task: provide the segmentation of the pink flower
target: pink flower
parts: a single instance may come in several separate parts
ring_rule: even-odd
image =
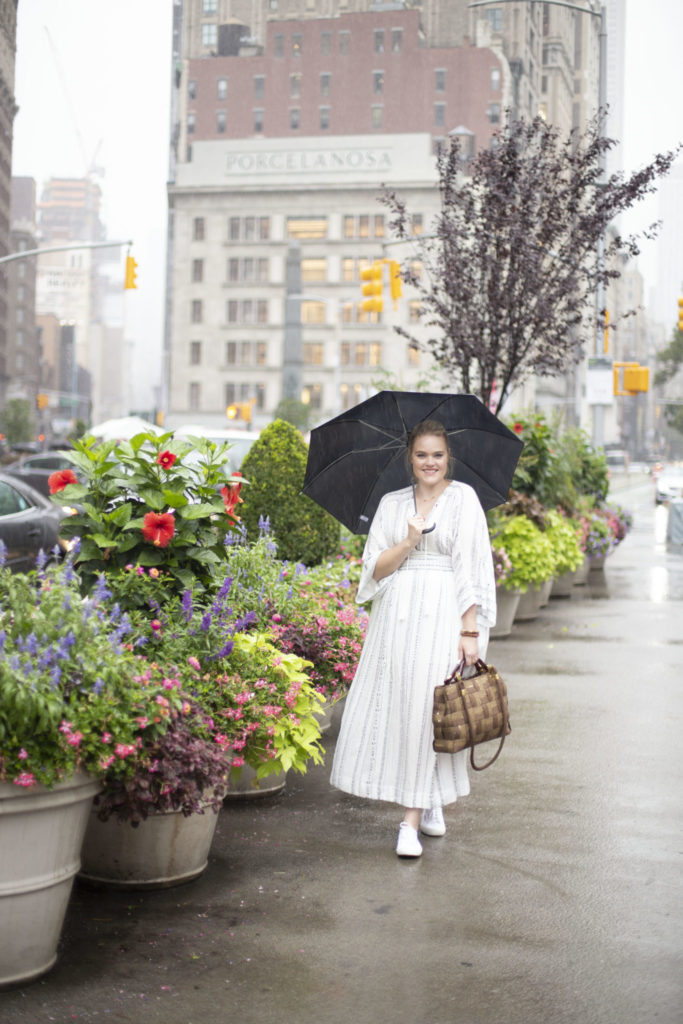
[[[99,759],[99,764],[100,768],[104,770],[108,769],[115,760],[114,755],[109,755],[108,757]]]
[[[140,576],[144,575],[144,571],[143,567],[138,565],[136,568],[136,572],[138,576]]]
[[[77,731],[68,736],[67,743],[74,747],[78,747],[83,739],[83,733]]]
[[[18,754],[18,759],[23,760],[27,759],[28,758],[28,754],[24,748],[21,748]]]
[[[22,772],[13,780],[13,784],[24,787],[29,787],[35,784],[35,778],[33,774],[29,772]]]
[[[195,670],[199,672],[201,667],[199,660],[194,656],[189,656],[187,660],[189,666]]]
[[[59,727],[59,731],[66,735],[70,735],[72,728],[72,723],[63,720]]]
[[[155,567],[153,567],[148,570],[150,578],[156,579],[159,578],[160,574],[159,570]]]
[[[162,623],[157,619],[153,619],[150,624],[152,629],[155,633],[161,631],[162,627]]]
[[[135,744],[124,744],[120,743],[115,745],[115,751],[116,755],[122,759],[135,753],[136,749]]]
[[[103,743],[107,744],[107,743],[111,742],[112,736],[109,732],[104,732],[102,735],[101,739]]]
[[[232,767],[242,767],[245,763],[245,759],[242,757],[235,757],[232,761]]]

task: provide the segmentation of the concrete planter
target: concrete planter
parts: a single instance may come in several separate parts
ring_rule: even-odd
[[[496,624],[490,631],[490,639],[508,636],[511,632],[516,612],[522,595],[520,591],[513,589],[508,590],[500,585],[496,587],[496,595],[497,611]]]
[[[565,598],[571,596],[578,570],[569,571],[554,579],[551,592],[551,598]]]
[[[181,811],[152,814],[135,828],[127,822],[121,823],[112,818],[105,822],[98,820],[95,808],[90,815],[82,852],[82,867],[78,877],[91,884],[124,889],[155,889],[173,887],[193,880],[205,870],[219,815],[207,807],[203,814],[193,814],[185,818]]]
[[[101,786],[84,774],[77,775],[49,790],[42,787],[23,788],[7,783],[0,784],[0,986],[27,982],[47,972],[56,962],[57,946],[74,879],[80,865],[80,853],[93,799]]]
[[[244,765],[241,770],[241,777],[237,780],[230,779],[228,790],[224,799],[224,803],[229,803],[235,800],[256,799],[275,795],[283,790],[286,784],[286,773],[273,774],[257,781],[256,770],[248,765]]]
[[[573,585],[578,586],[585,585],[587,580],[589,569],[589,565],[590,561],[588,556],[586,555],[582,564],[577,570]]]
[[[514,621],[528,621],[534,619],[538,616],[540,610],[541,590],[540,586],[530,586],[525,593],[522,594],[514,617]]]
[[[542,583],[539,588],[540,592],[539,597],[539,608],[546,606],[549,602],[554,580],[554,577],[552,577]]]

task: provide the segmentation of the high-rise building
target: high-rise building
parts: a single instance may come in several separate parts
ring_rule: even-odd
[[[431,369],[431,360],[391,330],[394,325],[418,326],[416,302],[406,294],[394,306],[385,293],[383,313],[361,311],[361,271],[375,260],[410,257],[410,244],[395,247],[387,208],[378,201],[384,184],[406,198],[415,235],[429,230],[439,202],[434,154],[451,136],[459,135],[466,153],[489,145],[514,88],[506,59],[491,47],[445,43],[457,27],[444,16],[448,6],[418,8],[400,3],[350,3],[337,14],[338,4],[319,3],[309,17],[301,16],[300,5],[186,0],[175,7],[169,245],[167,421],[220,422],[228,405],[251,403],[256,425],[270,419],[282,396],[301,396],[320,420],[358,401],[384,381],[412,386]]]
[[[14,96],[17,0],[0,0],[0,257],[10,253],[10,206],[13,123],[17,108]],[[9,278],[4,269],[0,271],[0,403],[5,401],[9,376],[8,364],[10,337],[14,330],[14,325],[8,322],[8,298]]]
[[[6,398],[22,398],[28,400],[34,409],[40,383],[40,354],[35,319],[36,270],[35,258],[28,258],[9,262],[4,267],[7,284],[7,318],[8,326],[6,356],[7,384],[5,394]],[[37,246],[36,235],[36,192],[35,181],[29,177],[13,177],[11,183],[10,224],[10,249],[12,253],[34,250]]]

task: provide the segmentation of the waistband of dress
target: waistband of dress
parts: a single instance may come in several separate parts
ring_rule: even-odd
[[[453,567],[452,561],[449,556],[436,554],[430,552],[418,551],[413,551],[398,568],[398,571],[417,570],[425,570],[452,571]]]

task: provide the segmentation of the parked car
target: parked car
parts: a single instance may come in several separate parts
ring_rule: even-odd
[[[3,471],[25,482],[45,496],[49,496],[48,478],[53,473],[67,468],[77,472],[74,466],[65,455],[63,451],[55,450],[27,455],[5,466]]]
[[[655,488],[655,501],[658,505],[675,498],[683,497],[683,466],[670,465],[664,467],[656,479]]]
[[[236,430],[222,429],[191,425],[175,428],[174,435],[185,440],[191,436],[205,437],[217,444],[228,442],[230,446],[228,454],[229,458],[226,467],[226,474],[230,475],[240,469],[243,459],[259,435],[259,431]]]
[[[38,492],[23,480],[5,473],[0,473],[0,539],[6,547],[6,564],[14,571],[29,571],[34,568],[37,555],[42,550],[51,558],[57,557],[52,552],[56,548],[63,552],[67,544],[59,538],[60,522],[68,512]]]

